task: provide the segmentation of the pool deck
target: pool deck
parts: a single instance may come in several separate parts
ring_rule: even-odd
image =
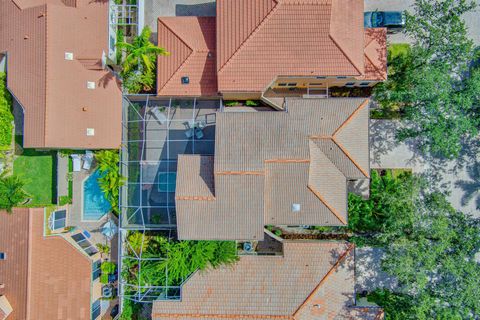
[[[98,221],[82,221],[83,203],[83,182],[94,172],[96,168],[92,166],[91,170],[87,171],[82,169],[80,172],[73,172],[73,192],[72,205],[70,206],[69,217],[69,225],[74,226],[78,228],[87,230],[92,236],[90,240],[93,244],[100,243],[105,243],[105,237],[101,233],[101,227],[107,220],[107,214]]]

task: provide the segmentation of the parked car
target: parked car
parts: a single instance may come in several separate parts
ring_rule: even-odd
[[[401,11],[373,11],[369,12],[364,12],[364,28],[375,28],[386,27],[388,32],[396,32],[400,31],[405,25],[406,18],[405,17],[405,13]]]

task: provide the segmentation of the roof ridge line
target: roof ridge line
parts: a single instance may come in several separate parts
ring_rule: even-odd
[[[187,62],[189,60],[194,56],[194,52],[192,49],[192,51],[187,57],[178,67],[172,74],[162,87],[158,88],[157,87],[157,92],[166,87],[167,85],[168,84],[173,81],[174,76],[180,71]],[[158,63],[158,58],[157,60],[157,65]],[[157,67],[158,69],[158,66]]]
[[[332,137],[332,140],[340,149],[349,159],[357,168],[366,178],[368,178],[370,177],[369,173],[364,170],[353,158],[348,152],[335,138],[336,137]]]
[[[360,71],[358,67],[345,52],[341,47],[339,44],[330,33],[330,30],[329,33],[329,37],[335,45],[342,53],[350,63],[357,71],[359,73],[358,76],[363,75],[363,72]]]
[[[354,245],[353,243],[349,245],[345,251],[334,264],[330,270],[326,273],[319,283],[312,291],[305,300],[297,309],[294,313],[293,316],[295,320],[298,313],[305,305],[307,303],[311,300],[313,296],[320,288],[327,279],[338,267],[345,259],[350,252],[355,248],[355,243]]]
[[[324,156],[328,159],[339,172],[346,178],[346,176],[344,172],[340,169],[338,165],[333,162],[322,150],[320,150]],[[331,136],[330,137],[314,138],[309,139],[311,140],[333,140],[333,137]],[[319,148],[319,146],[313,141],[311,142],[314,142],[317,148]]]
[[[307,187],[325,206],[329,209],[342,224],[347,225],[347,221],[338,213],[336,211],[332,206],[330,206],[320,193],[312,186],[309,184],[308,183]]]
[[[266,14],[262,20],[250,33],[247,37],[237,48],[230,56],[220,68],[218,68],[217,73],[219,73],[230,62],[244,46],[247,41],[252,38],[253,34],[257,32],[259,28],[265,24],[265,22],[276,9],[278,8],[279,4],[279,0],[271,0],[275,2],[275,4],[270,11]]]
[[[366,98],[348,117],[333,133],[330,137],[335,138],[336,134],[347,124],[353,119],[356,114],[368,104],[369,100],[369,98]]]
[[[376,70],[380,73],[383,73],[381,72],[381,71],[372,61],[364,51],[364,55],[367,60],[372,64],[375,69]],[[383,75],[383,74],[382,75],[382,79],[386,80],[386,79]]]
[[[156,89],[157,93],[158,92],[166,86],[179,71],[181,68],[186,62],[193,54],[195,50],[185,42],[185,40],[180,37],[177,33],[173,31],[173,29],[169,26],[159,17],[158,19],[157,17],[157,22],[159,22],[163,25],[179,40],[189,49],[191,50],[190,54],[187,56],[172,74],[162,87]],[[159,60],[157,57],[157,69],[158,67]]]

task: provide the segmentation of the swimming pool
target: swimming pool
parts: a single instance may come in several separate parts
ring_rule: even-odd
[[[161,192],[175,192],[176,182],[176,173],[174,172],[164,172],[158,174],[158,191]]]
[[[111,207],[110,203],[105,197],[99,186],[97,179],[101,176],[100,172],[97,170],[92,174],[84,181],[83,190],[83,220],[98,220],[110,211]]]

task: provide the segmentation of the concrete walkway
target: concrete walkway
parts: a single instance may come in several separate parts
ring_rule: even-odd
[[[371,120],[370,135],[371,168],[412,168],[412,171],[423,176],[431,183],[432,188],[437,188],[442,191],[449,193],[448,199],[456,209],[468,214],[469,213],[476,217],[480,217],[480,210],[476,207],[480,205],[480,160],[473,150],[478,150],[476,145],[465,147],[465,151],[457,159],[449,160],[431,158],[421,152],[415,144],[409,143],[400,143],[395,140],[395,132],[401,125],[400,121],[378,120]]]
[[[57,198],[59,198],[63,196],[68,196],[68,171],[69,173],[68,166],[69,160],[67,156],[61,156],[59,152],[57,152]]]

